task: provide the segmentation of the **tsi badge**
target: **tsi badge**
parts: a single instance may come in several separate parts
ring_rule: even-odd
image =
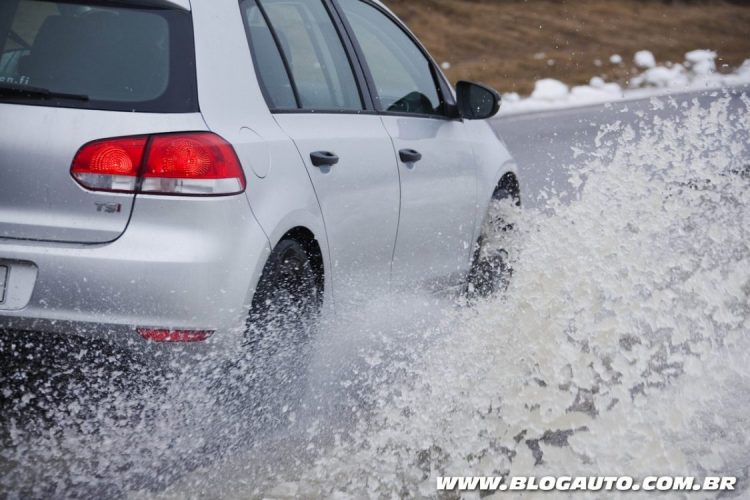
[[[119,213],[121,212],[121,204],[117,203],[110,203],[96,202],[95,204],[97,212],[110,214]]]

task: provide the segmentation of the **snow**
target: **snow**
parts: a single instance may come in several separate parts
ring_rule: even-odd
[[[622,64],[623,60],[622,56],[621,56],[618,54],[613,54],[610,58],[610,62],[617,65]]]
[[[503,104],[504,103],[515,103],[521,101],[522,97],[516,92],[507,92],[502,95]]]
[[[451,67],[451,63],[446,61],[441,64],[441,68],[444,70],[449,70]]]
[[[605,84],[605,82],[603,78],[596,76],[591,78],[589,85],[592,87],[597,88],[602,88]]]
[[[654,67],[649,69],[639,76],[632,79],[631,86],[636,88],[641,87],[656,87],[660,88],[679,87],[685,87],[689,82],[685,67],[679,64],[671,67],[660,66]]]
[[[596,76],[592,77],[589,83],[589,86],[595,89],[605,91],[609,93],[619,94],[621,92],[621,88],[619,84],[615,83],[608,83],[601,77]]]
[[[548,78],[537,81],[534,90],[530,96],[524,97],[516,93],[503,94],[503,104],[500,111],[503,115],[543,110],[583,106],[662,95],[679,91],[708,90],[750,84],[750,59],[746,60],[740,67],[730,74],[721,74],[716,71],[716,51],[700,49],[687,52],[682,63],[649,66],[654,56],[650,51],[640,51],[636,54],[635,61],[645,68],[641,73],[631,78],[626,89],[616,82],[607,82],[600,76],[593,76],[588,85],[581,85],[570,88],[563,82]],[[614,64],[618,64],[621,59],[616,53],[609,60]]]
[[[741,85],[750,82],[750,59],[749,59],[744,61],[744,62],[733,74],[724,76],[724,80],[727,85]]]
[[[647,50],[642,50],[635,53],[634,58],[635,65],[641,68],[652,68],[656,66],[656,62],[653,53]]]
[[[531,96],[534,99],[553,101],[567,97],[569,92],[568,86],[557,80],[548,78],[537,81],[535,85],[535,88]]]
[[[570,98],[573,100],[602,100],[600,99],[608,100],[618,98],[622,93],[621,87],[615,83],[606,83],[602,80],[601,82],[597,81],[592,84],[580,86],[575,86],[571,91]]]
[[[717,53],[713,51],[700,49],[685,53],[685,59],[686,63],[695,74],[706,75],[716,71],[715,58],[717,57]]]

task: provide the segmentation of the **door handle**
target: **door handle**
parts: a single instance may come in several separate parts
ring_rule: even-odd
[[[411,149],[403,149],[399,151],[399,156],[402,162],[407,163],[414,163],[419,161],[422,159],[422,155],[418,151]]]
[[[335,154],[331,152],[325,151],[317,151],[310,154],[311,160],[313,165],[317,167],[323,167],[336,165],[339,161],[339,157]]]

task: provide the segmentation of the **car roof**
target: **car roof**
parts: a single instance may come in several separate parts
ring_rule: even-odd
[[[190,0],[124,0],[126,2],[141,5],[159,7],[176,7],[185,10],[191,10]],[[393,12],[380,0],[371,0],[377,5],[391,13]]]
[[[174,7],[185,10],[191,10],[190,0],[104,0],[104,2],[109,2],[123,4],[123,3],[149,7],[167,7],[174,8]]]

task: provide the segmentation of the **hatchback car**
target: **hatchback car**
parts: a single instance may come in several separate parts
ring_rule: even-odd
[[[230,354],[257,340],[279,316],[291,322],[314,317],[321,309],[395,290],[418,286],[437,291],[465,286],[488,291],[503,255],[487,245],[489,233],[507,229],[493,209],[501,199],[519,203],[519,188],[514,160],[485,120],[497,113],[501,98],[493,89],[461,81],[454,90],[414,35],[380,2],[365,0],[143,0],[101,1],[3,0],[0,11],[0,329],[96,336],[134,349],[161,355],[178,344]]]

